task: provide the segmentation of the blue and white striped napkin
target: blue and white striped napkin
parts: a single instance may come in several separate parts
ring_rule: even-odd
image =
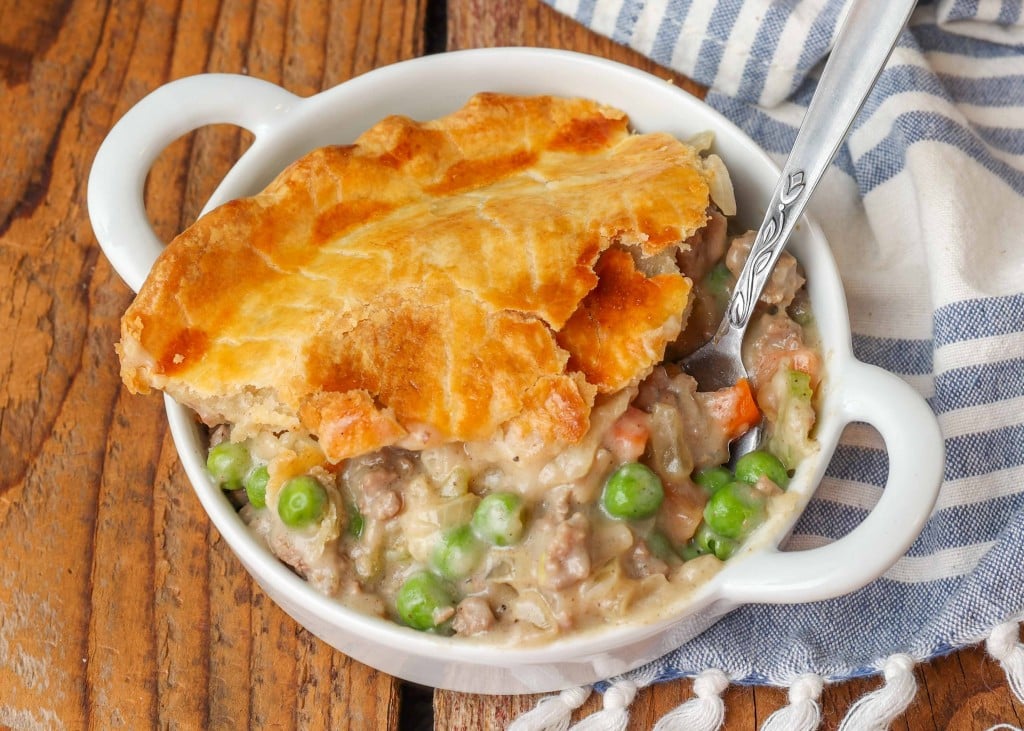
[[[810,605],[742,607],[683,648],[630,676],[639,685],[718,669],[733,682],[788,685],[808,673],[828,681],[881,672],[892,656],[923,660],[987,638],[997,626],[1024,618],[1024,17],[1020,0],[943,0],[920,4],[845,145],[811,203],[811,214],[823,226],[836,256],[849,300],[856,356],[902,376],[925,396],[938,416],[947,448],[945,479],[936,511],[912,548],[884,577],[850,596]],[[586,25],[710,87],[707,103],[725,114],[782,163],[814,89],[816,75],[850,0],[545,0]],[[885,483],[886,457],[872,431],[851,429],[838,450],[826,479],[788,542],[791,548],[814,547],[844,534],[870,510]],[[1009,645],[1024,655],[1012,632]]]

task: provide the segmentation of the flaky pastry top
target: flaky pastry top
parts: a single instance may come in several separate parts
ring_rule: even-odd
[[[119,348],[124,382],[135,392],[162,389],[210,424],[231,423],[235,439],[262,431],[305,430],[316,436],[331,462],[394,444],[487,440],[509,429],[559,443],[576,443],[586,432],[594,399],[639,381],[663,357],[666,344],[678,337],[691,284],[673,265],[675,251],[708,221],[710,173],[696,150],[667,134],[633,134],[624,113],[588,100],[482,93],[450,116],[423,123],[396,115],[382,120],[351,144],[319,148],[289,166],[259,195],[226,203],[199,219],[167,246],[123,320]]]

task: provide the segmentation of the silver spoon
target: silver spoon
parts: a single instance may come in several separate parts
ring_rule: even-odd
[[[861,0],[850,7],[820,78],[817,88],[803,119],[755,240],[728,302],[723,320],[712,340],[684,359],[681,366],[696,380],[700,391],[712,391],[733,385],[748,376],[741,357],[742,341],[756,303],[804,208],[834,157],[879,75],[915,5],[915,0]],[[757,447],[760,440],[760,427],[754,427],[732,445],[732,461]]]

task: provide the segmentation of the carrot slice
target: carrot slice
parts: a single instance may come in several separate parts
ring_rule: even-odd
[[[723,426],[727,436],[731,440],[741,435],[760,422],[762,415],[754,397],[749,381],[744,377],[733,386],[724,388],[715,392],[715,397],[707,402],[712,418]]]
[[[623,415],[616,420],[604,440],[605,446],[609,448],[618,459],[625,462],[637,460],[644,453],[650,434],[650,418],[648,414],[634,407],[630,406]]]
[[[737,395],[734,416],[729,425],[729,432],[733,437],[741,435],[761,421],[762,415],[754,397],[751,387],[747,379],[743,378],[738,381],[735,387]]]

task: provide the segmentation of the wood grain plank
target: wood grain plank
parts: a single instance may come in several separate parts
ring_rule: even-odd
[[[247,643],[232,643],[217,631],[222,625],[211,620],[212,606],[223,612],[223,624],[236,631],[239,627],[229,609],[236,609],[237,599],[233,594],[223,599],[212,594],[209,578],[211,562],[207,545],[207,521],[182,471],[169,435],[165,428],[154,485],[154,604],[157,657],[157,726],[170,729],[206,728],[214,726],[214,713],[222,710],[223,697],[210,672],[214,657],[244,673],[248,668]],[[180,230],[191,213],[186,204],[205,192],[189,190],[189,173],[197,134],[192,134],[171,144],[153,164],[146,190],[146,207],[158,236],[167,242]],[[153,88],[167,80],[202,72],[207,68],[220,5],[186,0],[174,8],[174,29],[161,74],[150,82]],[[248,711],[248,693],[244,694],[242,709]]]
[[[295,636],[298,630],[294,623],[278,609],[262,591],[254,587],[251,602],[251,659],[248,673],[240,676],[224,677],[224,683],[248,684],[250,688],[248,718],[251,725],[261,728],[295,729],[296,695],[295,677],[297,672]],[[222,554],[221,563],[234,565],[235,560],[229,549],[218,536],[214,540],[214,547]]]
[[[507,727],[512,720],[531,709],[543,695],[522,695],[497,698],[493,696],[459,693],[448,691],[435,691],[433,708],[435,728],[453,731],[473,731],[477,729],[495,729]],[[600,706],[592,706],[595,699],[590,697],[582,709],[587,709]]]
[[[97,47],[105,6],[99,3],[63,2],[12,6],[4,11],[0,33],[0,87],[3,91],[6,135],[0,142],[0,158],[4,163],[0,177],[0,233],[6,231],[14,217],[24,217],[40,204],[46,192],[55,139],[52,133],[64,119]]]
[[[48,291],[50,275],[46,269],[56,267],[60,252],[50,244],[58,226],[74,220],[69,210],[54,207],[72,202],[78,205],[80,174],[60,182],[59,198],[50,199],[56,166],[88,165],[87,156],[68,143],[77,130],[67,125],[79,121],[78,115],[71,116],[71,106],[96,50],[104,15],[103,5],[82,2],[67,9],[66,22],[56,29],[40,32],[22,41],[28,55],[15,62],[0,55],[0,99],[4,107],[4,133],[0,138],[0,277],[8,296],[0,299],[0,382],[0,465],[0,495],[24,478],[30,462],[39,454],[43,441],[49,437],[71,375],[77,370],[86,314],[81,307],[54,318],[56,292]],[[71,244],[80,262],[86,242],[81,237]],[[64,140],[63,158],[57,161],[58,147]],[[24,74],[16,66],[25,63]]]
[[[922,696],[927,699],[927,708],[913,708],[909,711],[934,718],[935,728],[987,729],[1001,723],[1008,723],[1019,728],[1024,721],[1020,702],[1015,699],[1007,686],[1005,675],[996,661],[989,657],[982,647],[978,646],[937,659],[919,669],[923,688]],[[920,726],[912,721],[909,726],[915,730]]]
[[[643,689],[639,692],[630,709],[630,729],[648,729],[653,727],[656,722],[666,714],[693,697],[693,680],[686,679],[662,684],[657,686]]]
[[[234,651],[235,647],[219,636],[214,637],[209,618],[210,595],[207,577],[210,564],[205,544],[206,534],[205,516],[187,484],[168,432],[164,429],[153,488],[154,572],[153,594],[156,654],[153,660],[157,670],[157,726],[169,729],[203,728],[208,726],[212,703],[203,691],[212,685],[209,676],[209,654]],[[247,664],[243,647],[239,664],[243,672]]]
[[[84,89],[103,87],[114,79],[89,76],[104,22],[104,5],[81,3],[66,8],[65,23],[46,35],[54,40],[30,59],[25,82],[4,76],[2,91],[5,113],[0,145],[5,220],[0,229],[0,283],[14,295],[0,314],[0,541],[5,549],[0,575],[0,713],[0,723],[18,727],[82,727],[86,724],[88,691],[84,681],[90,606],[92,541],[100,479],[105,463],[106,435],[119,389],[115,361],[108,339],[126,302],[109,269],[96,261],[81,197],[90,160],[101,133],[89,111],[75,104]]]
[[[82,404],[100,404],[111,412],[118,387],[108,380],[81,378],[68,388],[49,437],[35,456],[25,476],[5,497],[10,502],[3,521],[4,569],[0,575],[0,687],[5,688],[0,701],[0,724],[84,727],[87,713],[87,695],[82,673],[88,658],[86,640],[89,617],[92,526],[96,511],[96,485],[104,463],[103,436],[107,423],[97,420],[85,429],[77,418],[88,410]],[[81,358],[110,363],[93,340],[79,341]]]
[[[155,618],[157,582],[167,580],[163,561],[156,563],[155,519],[165,517],[165,504],[157,508],[154,485],[164,431],[159,398],[135,399],[123,391],[115,410],[115,427],[109,435],[108,457],[112,468],[104,471],[97,518],[93,566],[93,609],[89,632],[90,661],[86,680],[90,691],[90,724],[97,727],[131,727],[158,719],[157,701],[161,688],[168,688],[152,658],[166,655],[169,628]],[[164,78],[175,37],[166,33],[166,18],[175,16],[179,9],[178,2],[152,3],[144,7],[133,35],[121,107],[130,104]],[[134,460],[148,469],[145,475],[132,475]],[[140,437],[148,448],[139,450]]]
[[[93,607],[89,632],[90,659],[86,679],[89,690],[89,719],[92,727],[132,728],[168,717],[160,700],[163,692],[172,701],[191,697],[181,691],[177,665],[157,665],[156,658],[171,664],[187,646],[171,641],[180,628],[157,600],[174,584],[168,584],[178,556],[165,550],[177,548],[172,536],[167,543],[167,510],[169,503],[155,484],[166,429],[160,398],[140,399],[121,392],[107,449],[110,464],[102,479],[93,558]],[[125,82],[118,106],[122,110],[165,80],[178,35],[167,33],[168,22],[176,23],[181,8],[177,0],[146,3],[133,33]],[[180,190],[174,187],[159,186],[180,203]],[[132,475],[132,464],[146,465],[147,474]],[[172,717],[186,717],[187,706]],[[139,449],[140,439],[148,446],[145,452]],[[116,329],[108,344],[116,341]],[[192,714],[201,710],[193,703]]]
[[[283,63],[286,35],[286,8],[282,3],[261,0],[255,3],[254,15],[250,31],[247,49],[247,74],[279,84],[283,83],[284,73]]]
[[[149,660],[156,655],[155,634],[146,630],[154,626],[152,595],[154,590],[153,546],[149,540],[138,540],[138,535],[151,536],[153,513],[153,483],[163,429],[160,424],[161,409],[152,399],[127,405],[123,390],[114,407],[94,527],[91,592],[94,609],[90,614],[87,681],[90,691],[89,721],[91,726],[109,728],[130,728],[141,722],[155,720],[156,666]]]
[[[252,5],[244,0],[225,0],[216,4],[198,0],[185,0],[180,11],[173,55],[167,81],[205,72],[242,73],[245,65],[253,14]],[[232,125],[208,125],[186,136],[181,142],[181,154],[163,155],[172,162],[175,176],[184,182],[183,198],[170,197],[168,205],[176,215],[173,228],[166,238],[175,235],[194,221],[217,185],[246,147],[241,141],[249,134]],[[164,180],[154,168],[150,182]],[[156,198],[150,184],[149,200]]]
[[[336,687],[331,681],[333,650],[308,632],[300,631],[296,636],[298,662],[297,667],[298,673],[295,682],[297,691],[296,706],[296,728],[327,728],[330,718],[331,703],[335,698]]]
[[[91,595],[92,526],[97,512],[97,486],[104,463],[104,437],[119,388],[113,380],[100,376],[75,378],[65,394],[52,431],[23,478],[5,497],[11,502],[0,527],[4,548],[4,568],[0,575],[0,688],[0,722],[15,726],[85,727],[89,694],[83,674],[90,657],[87,641]],[[80,279],[71,286],[86,287],[94,327],[91,337],[79,340],[81,360],[113,366],[100,333],[114,327],[123,302],[112,301],[99,285],[114,283],[109,271],[92,286]],[[76,274],[74,262],[69,262],[72,275]],[[92,411],[109,414],[105,420]]]
[[[1,280],[15,296],[0,308],[5,358],[0,356],[2,467],[0,529],[6,552],[0,587],[0,724],[21,728],[212,727],[395,728],[400,700],[396,682],[341,655],[303,631],[261,594],[205,519],[175,457],[158,397],[129,397],[120,386],[113,344],[129,294],[94,246],[84,206],[85,182],[92,156],[112,122],[141,96],[169,79],[207,70],[245,71],[253,65],[300,93],[314,93],[354,64],[336,45],[329,60],[327,34],[343,19],[343,3],[220,3],[155,1],[111,7],[82,2],[51,16],[58,24],[39,47],[0,68],[2,99],[33,124],[2,129],[4,212]],[[215,128],[173,143],[155,164],[145,202],[158,233],[168,239],[190,220],[250,138],[236,130]],[[356,33],[373,39],[372,65],[417,55],[422,36],[413,32],[423,3],[401,4],[400,29],[392,33],[356,25]],[[391,18],[380,3],[366,3],[371,18]],[[334,17],[332,29],[321,28],[321,11]],[[27,79],[20,85],[9,83],[22,70]]]
[[[196,678],[201,681],[205,673],[207,683],[205,703],[208,726],[201,727],[229,730],[236,728],[245,719],[251,724],[255,722],[253,700],[262,698],[261,676],[262,668],[255,660],[254,635],[261,629],[254,623],[257,595],[250,578],[212,526],[201,515],[201,535],[196,543],[205,547],[202,552],[206,565],[206,595],[195,597],[203,615],[197,621],[207,622],[209,643],[202,656],[205,671]],[[182,475],[179,488],[187,492],[190,502],[196,502],[186,479]],[[192,586],[190,593],[195,595],[198,591]],[[201,690],[203,686],[200,681],[195,687]]]

